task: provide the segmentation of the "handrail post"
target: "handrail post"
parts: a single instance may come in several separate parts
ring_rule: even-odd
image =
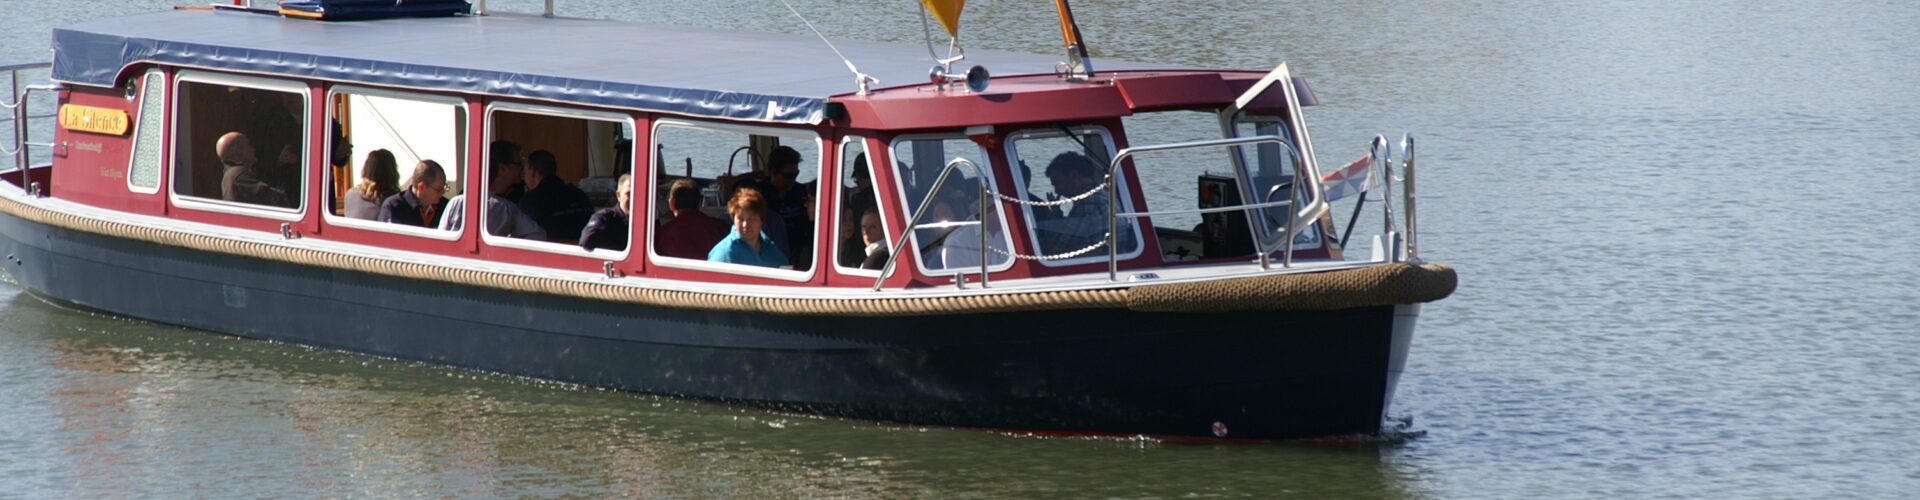
[[[1413,261],[1418,261],[1418,257],[1415,176],[1415,138],[1409,133],[1404,133],[1401,143],[1401,147],[1404,157],[1402,167],[1404,182],[1403,192],[1406,215],[1405,245],[1407,258]]]
[[[1401,238],[1399,229],[1394,219],[1393,190],[1394,178],[1392,162],[1380,162],[1381,170],[1379,174],[1382,178],[1381,187],[1383,191],[1382,197],[1383,229],[1386,237],[1382,242],[1389,247],[1383,250],[1383,254],[1388,261],[1401,261],[1402,255],[1400,242]],[[1376,147],[1390,148],[1389,144],[1383,135],[1376,135],[1375,141]]]
[[[980,279],[981,288],[987,288],[989,284],[989,253],[987,231],[988,227],[987,222],[988,193],[986,178],[982,177],[979,183],[977,209],[979,226],[977,231],[979,235]]]
[[[976,165],[965,158],[957,157],[948,162],[942,170],[918,208],[914,211],[902,233],[889,250],[889,257],[871,290],[879,291],[887,278],[889,278],[902,254],[900,250],[911,236],[919,222],[931,206],[930,201],[940,193],[940,189],[957,166],[963,164],[971,168],[984,184],[987,180]],[[988,250],[983,246],[981,253],[983,273],[982,282],[985,287],[986,254]],[[984,219],[980,226],[983,242],[986,228]]]
[[[16,169],[23,173],[22,187],[26,187],[27,182],[25,178],[28,161],[28,154],[25,144],[29,139],[25,133],[28,129],[26,121],[27,117],[20,87],[18,69],[10,69],[9,73],[10,81],[10,96],[15,106],[10,110],[13,114],[11,126],[13,130],[14,150]]]
[[[1109,229],[1106,240],[1106,245],[1109,250],[1109,281],[1117,281],[1117,188],[1117,171],[1120,161],[1110,162],[1109,173],[1102,189],[1106,190],[1109,203],[1108,209]]]

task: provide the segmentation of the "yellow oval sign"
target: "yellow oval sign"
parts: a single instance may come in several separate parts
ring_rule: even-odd
[[[64,129],[119,136],[128,132],[130,120],[126,111],[115,109],[69,104],[63,104],[59,112],[59,122]]]

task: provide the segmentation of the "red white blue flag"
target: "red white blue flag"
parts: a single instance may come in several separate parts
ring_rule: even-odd
[[[1321,180],[1326,201],[1330,202],[1350,196],[1368,191],[1374,186],[1374,181],[1369,168],[1372,161],[1371,154],[1367,154],[1336,171],[1323,175]]]

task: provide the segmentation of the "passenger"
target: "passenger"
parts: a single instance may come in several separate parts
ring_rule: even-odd
[[[519,209],[546,230],[549,241],[577,243],[582,230],[594,211],[594,205],[586,193],[557,176],[557,160],[550,151],[540,150],[528,155],[522,178],[528,188],[518,201]]]
[[[509,141],[495,141],[490,146],[489,172],[490,189],[485,208],[487,233],[492,235],[526,239],[547,240],[547,233],[535,220],[520,211],[517,205],[504,195],[496,194],[502,192],[514,194],[515,189],[502,189],[518,186],[524,161],[520,156],[520,147]],[[438,229],[448,231],[459,231],[463,229],[465,212],[464,206],[467,194],[463,193],[450,200]]]
[[[526,164],[522,148],[514,142],[503,140],[496,140],[489,145],[490,193],[511,202],[518,203],[527,186],[523,183],[523,171]]]
[[[1005,252],[1003,233],[998,215],[998,203],[986,203],[987,217],[983,224],[956,227],[943,237],[939,249],[941,263],[948,268],[978,268],[981,263],[981,228],[987,228],[987,245],[992,249]],[[972,196],[961,195],[949,199],[950,210],[958,221],[978,221],[978,206]],[[1004,257],[996,255],[987,257],[989,264],[1001,262]]]
[[[436,227],[446,207],[444,196],[448,178],[439,164],[431,160],[421,160],[405,183],[408,188],[388,198],[382,203],[378,219],[385,222],[422,227]]]
[[[1056,253],[1081,249],[1105,239],[1108,227],[1107,213],[1109,202],[1107,190],[1102,189],[1085,198],[1071,203],[1071,209],[1059,219],[1040,222],[1043,253]],[[1048,198],[1057,199],[1078,196],[1101,186],[1101,176],[1093,161],[1080,153],[1068,151],[1055,156],[1049,163],[1045,172],[1055,189]]]
[[[855,217],[875,209],[877,203],[877,199],[864,153],[855,156],[851,169],[851,183],[847,190],[848,195],[845,201],[845,205]]]
[[[860,216],[866,212],[849,209],[841,211],[841,221],[838,225],[840,235],[836,258],[839,266],[846,267],[858,267],[866,257],[866,244],[862,242],[860,230]]]
[[[397,161],[390,151],[383,149],[376,149],[368,154],[363,162],[360,182],[347,191],[344,201],[344,214],[348,217],[369,220],[377,220],[381,204],[386,198],[399,192],[398,182]]]
[[[257,98],[249,104],[251,108],[251,136],[259,150],[260,156],[256,165],[261,179],[275,186],[294,187],[301,183],[301,154],[308,123],[306,119],[305,103],[300,93],[289,92],[257,92],[252,94]]]
[[[725,221],[707,215],[699,210],[702,198],[696,183],[690,179],[679,179],[670,187],[668,199],[673,218],[661,224],[655,238],[655,250],[662,256],[704,260],[717,242],[726,237],[730,230],[730,225]]]
[[[728,204],[728,210],[734,221],[732,231],[712,248],[707,256],[710,261],[769,267],[783,267],[789,265],[789,261],[776,242],[770,239],[762,229],[767,213],[767,204],[759,192],[751,188],[739,188]]]
[[[864,213],[860,218],[860,223],[859,227],[862,239],[865,244],[865,256],[858,266],[862,269],[879,270],[884,267],[890,255],[887,247],[891,244],[885,240],[884,230],[878,210],[871,210]]]
[[[629,214],[632,190],[632,179],[630,174],[624,174],[618,177],[615,196],[617,201],[615,206],[602,209],[594,213],[582,231],[580,243],[583,249],[590,251],[597,248],[605,248],[618,251],[626,248],[629,240]]]
[[[811,216],[807,205],[814,190],[811,183],[797,183],[802,157],[798,151],[789,146],[778,146],[768,156],[768,168],[765,178],[761,179],[752,186],[766,197],[769,214],[769,234],[785,248],[797,250],[790,257],[794,269],[804,270],[810,268],[812,253],[803,249],[812,249],[813,238]]]
[[[1040,197],[1032,193],[1032,169],[1023,159],[1017,162],[1022,177],[1023,183],[1027,190],[1025,194],[1027,201],[1033,204],[1028,207],[1036,221],[1050,221],[1059,219],[1062,215],[1058,206],[1039,205],[1043,202]]]
[[[259,172],[255,169],[256,153],[249,138],[240,132],[230,132],[221,136],[216,143],[216,153],[224,167],[221,186],[221,196],[222,200],[262,205],[287,206],[289,197],[285,193],[262,180]]]

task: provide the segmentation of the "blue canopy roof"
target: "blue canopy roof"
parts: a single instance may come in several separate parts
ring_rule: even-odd
[[[816,124],[823,120],[827,98],[856,91],[853,76],[827,46],[814,37],[623,22],[508,14],[347,22],[322,22],[234,11],[174,10],[87,22],[54,30],[54,80],[80,85],[113,86],[122,69],[139,62],[402,87],[488,94],[739,120]],[[923,45],[834,41],[861,70],[880,79],[880,87],[923,84],[933,63]],[[981,64],[1002,75],[1048,73],[1061,57],[971,50],[965,64]],[[1096,60],[1097,70],[1146,69],[1143,65]]]

